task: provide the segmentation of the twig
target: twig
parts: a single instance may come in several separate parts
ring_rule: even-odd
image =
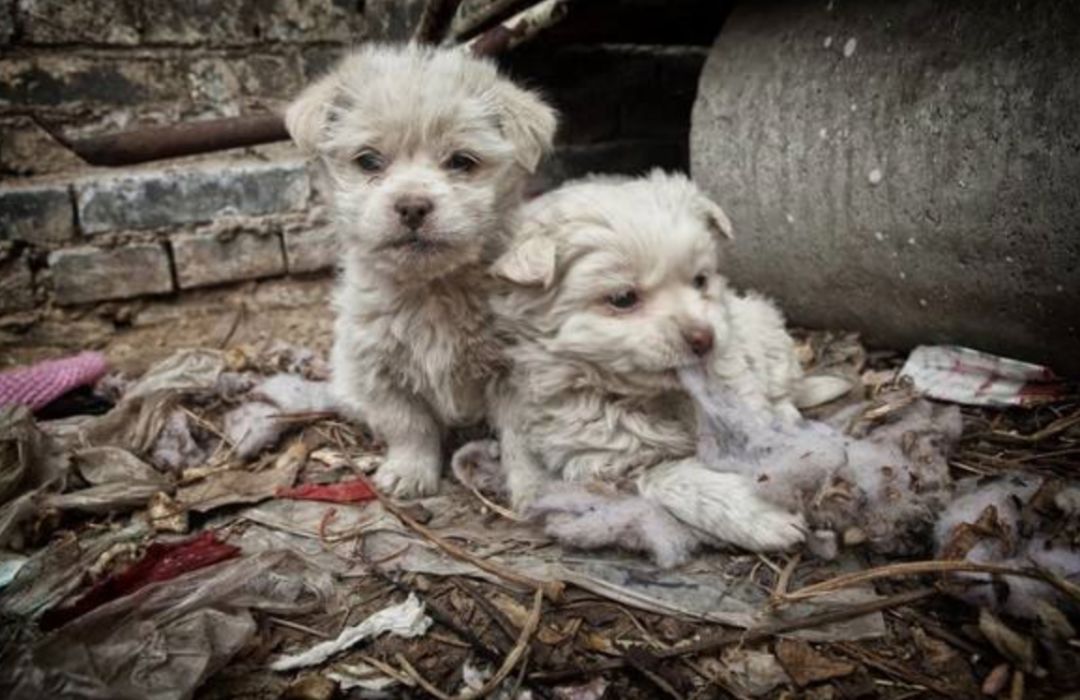
[[[1070,596],[1077,596],[1077,589],[1063,580],[1036,569],[1019,569],[1002,565],[979,563],[965,561],[929,560],[927,561],[896,563],[843,575],[784,594],[777,602],[785,604],[810,599],[829,592],[862,584],[870,581],[889,577],[960,572],[986,573],[1015,576],[1040,580],[1046,582]]]
[[[661,659],[674,658],[692,654],[709,653],[735,643],[748,644],[779,635],[841,622],[890,608],[907,605],[934,595],[938,592],[931,588],[924,588],[842,608],[787,621],[781,621],[745,630],[728,631],[694,642],[657,652],[656,656]],[[617,658],[580,668],[530,674],[529,678],[538,682],[551,683],[586,675],[593,675],[622,668],[626,665],[624,659]]]
[[[427,0],[416,28],[412,36],[412,41],[416,43],[424,43],[439,44],[446,35],[462,0]]]
[[[539,623],[543,603],[544,593],[538,586],[535,592],[532,611],[527,619],[513,648],[493,676],[480,688],[475,691],[456,696],[456,700],[474,700],[485,697],[494,691],[512,671],[528,649],[529,642]],[[441,700],[454,700],[452,697],[441,692],[420,675],[404,656],[399,653],[396,658],[410,676],[425,690]]]
[[[500,610],[474,588],[462,579],[455,577],[452,581],[457,587],[468,595],[492,620],[505,638],[507,642],[512,642],[518,632],[513,625]],[[503,649],[505,653],[509,649]]]
[[[425,526],[412,519],[404,510],[385,496],[363,475],[357,476],[366,482],[386,510],[396,517],[409,529],[424,537],[453,558],[470,563],[482,570],[508,581],[531,588],[540,588],[551,601],[559,601],[565,585],[559,581],[542,581],[520,573],[508,568],[478,557],[444,538]]]
[[[937,682],[934,678],[908,668],[898,663],[882,658],[876,654],[849,643],[840,643],[832,646],[843,654],[854,660],[877,669],[892,677],[913,685],[929,689],[941,697],[948,697],[963,696],[962,692],[957,688]]]
[[[478,55],[496,55],[512,48],[530,39],[539,32],[561,21],[567,14],[570,0],[542,0],[470,40],[463,45],[466,50]]]
[[[330,635],[310,627],[286,619],[270,616],[266,619],[277,625],[293,629],[314,636],[324,639],[332,639]]]

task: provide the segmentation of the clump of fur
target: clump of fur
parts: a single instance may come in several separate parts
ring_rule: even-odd
[[[882,423],[856,437],[833,426],[846,424],[868,408],[866,404],[857,405],[833,418],[833,424],[811,421],[782,422],[753,409],[705,372],[685,369],[680,376],[699,407],[699,458],[714,470],[744,475],[754,481],[759,496],[803,514],[812,529],[835,532],[841,540],[864,542],[879,553],[897,555],[924,554],[933,522],[950,499],[950,480],[946,454],[961,432],[961,416],[956,406],[939,406],[917,399],[890,413]]]
[[[1075,584],[1080,584],[1080,489],[1029,475],[1015,474],[986,481],[974,478],[958,481],[955,498],[938,519],[934,534],[938,558],[994,564],[1020,569],[1040,568]],[[1045,606],[1067,605],[1076,613],[1078,603],[1065,597],[1057,588],[1037,579],[1015,576],[965,573],[955,575],[957,596],[972,604],[997,609],[1018,617],[1035,619],[1045,614]]]

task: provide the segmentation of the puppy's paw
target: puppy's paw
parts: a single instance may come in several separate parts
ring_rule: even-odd
[[[437,493],[439,486],[441,462],[439,455],[429,455],[414,453],[391,453],[379,468],[374,477],[374,483],[380,490],[397,498],[408,499],[430,496]]]
[[[791,513],[759,497],[755,492],[753,481],[744,475],[712,471],[700,466],[693,458],[657,467],[644,475],[638,483],[642,493],[660,503],[676,518],[714,539],[752,551],[770,551],[787,549],[804,541],[807,528],[804,518],[799,514]]]

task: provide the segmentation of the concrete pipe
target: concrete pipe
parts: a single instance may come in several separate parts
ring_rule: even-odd
[[[703,69],[691,127],[692,174],[732,217],[737,232],[726,267],[737,285],[762,290],[776,297],[794,324],[861,331],[868,343],[903,349],[922,343],[957,343],[1050,365],[1060,373],[1080,375],[1080,4],[1071,0],[1016,1],[934,0],[745,2],[727,21]]]

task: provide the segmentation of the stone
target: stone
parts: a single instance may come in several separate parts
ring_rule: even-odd
[[[284,236],[285,253],[289,274],[295,274],[317,272],[333,268],[339,260],[340,256],[336,233],[331,226],[327,225],[313,230],[286,230]]]
[[[16,0],[16,10],[22,31],[19,42],[30,44],[75,44],[80,43],[122,45],[134,45],[139,43],[140,31],[138,15],[134,0],[96,0],[92,2],[74,2],[70,0]]]
[[[368,13],[363,3],[329,0],[311,0],[304,2],[288,0],[145,0],[146,15],[155,19],[144,30],[144,39],[146,43],[231,45],[249,45],[268,41],[281,42],[332,42],[351,43],[367,38]]]
[[[30,119],[26,117],[16,117],[0,121],[0,172],[7,174],[30,175],[76,170],[86,166],[81,160]]]
[[[213,164],[189,168],[142,172],[76,183],[76,198],[80,224],[86,233],[131,229],[147,229],[210,221],[225,216],[256,216],[301,209],[307,205],[311,185],[303,162],[294,160],[283,162],[231,164]]]
[[[148,103],[187,98],[187,85],[182,61],[161,57],[118,60],[101,56],[85,56],[54,53],[0,61],[0,106],[26,109],[32,107],[83,107],[96,104],[108,106],[142,106]]]
[[[42,185],[38,186],[9,187],[0,188],[0,240],[19,240],[38,245],[61,242],[71,239],[75,233],[74,210],[70,192],[65,185]]]
[[[285,266],[281,238],[276,232],[239,231],[213,231],[174,235],[171,240],[178,284],[183,289],[285,274]]]
[[[0,313],[10,313],[30,309],[35,305],[33,277],[25,257],[16,257],[0,260]]]
[[[1076,234],[1080,212],[1080,82],[1080,53],[1075,50],[1080,4],[1063,0],[1020,4],[917,0],[905,3],[744,3],[731,14],[703,69],[693,116],[691,136],[692,174],[731,217],[736,231],[725,266],[737,286],[755,288],[776,298],[793,324],[860,331],[869,344],[903,350],[922,343],[953,343],[1049,365],[1062,374],[1080,374],[1080,237]]]
[[[113,299],[130,298],[148,294],[168,293],[174,289],[168,256],[164,247],[156,243],[134,243],[111,249],[106,249],[88,246],[57,250],[51,253],[48,260],[56,300],[61,306]]]
[[[5,2],[0,5],[0,46],[5,46],[11,43],[14,35],[15,26],[14,21],[13,4],[10,2]]]

